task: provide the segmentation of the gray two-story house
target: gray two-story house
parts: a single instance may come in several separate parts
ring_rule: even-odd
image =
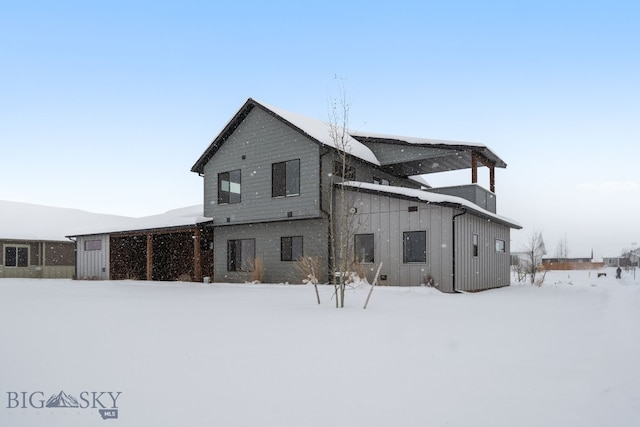
[[[511,228],[521,228],[517,223],[496,214],[494,170],[507,165],[485,145],[345,131],[346,143],[340,145],[330,133],[337,128],[324,122],[295,114],[249,99],[232,118],[192,167],[192,171],[202,175],[204,183],[204,216],[212,218],[214,249],[214,282],[243,282],[249,280],[257,258],[264,264],[264,282],[300,283],[302,279],[294,264],[302,256],[324,259],[318,276],[329,281],[330,249],[330,212],[348,212],[358,225],[349,238],[354,261],[370,269],[382,261],[379,283],[389,285],[410,285],[431,284],[446,292],[495,288],[509,284],[509,237]],[[421,175],[457,169],[472,169],[472,184],[445,188],[430,188]],[[480,164],[490,168],[490,191],[477,184],[477,169]],[[335,198],[339,191],[345,191],[350,197]]]

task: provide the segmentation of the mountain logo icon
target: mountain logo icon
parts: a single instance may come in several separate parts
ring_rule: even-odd
[[[47,408],[76,408],[80,406],[76,398],[71,395],[65,394],[63,390],[58,395],[54,394],[47,400],[46,405]]]

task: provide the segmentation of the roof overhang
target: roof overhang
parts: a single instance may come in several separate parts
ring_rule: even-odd
[[[371,149],[379,160],[382,167],[397,175],[405,176],[445,172],[472,168],[474,159],[488,167],[506,168],[507,164],[486,146],[481,144],[407,137],[365,134],[361,133],[351,133],[351,136]]]

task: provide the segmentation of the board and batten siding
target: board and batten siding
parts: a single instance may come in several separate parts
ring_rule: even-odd
[[[510,285],[510,228],[505,225],[479,217],[470,213],[467,213],[456,218],[456,290],[467,291],[474,291],[501,287]],[[505,242],[504,252],[496,252],[496,240],[501,240]],[[478,255],[474,257],[473,240],[474,233],[478,236]]]
[[[452,260],[451,255],[452,238],[451,233],[451,219],[454,212],[451,208],[426,204],[415,201],[391,197],[383,194],[348,192],[355,196],[349,198],[358,211],[354,214],[356,226],[355,234],[374,234],[374,262],[371,266],[372,270],[380,262],[384,262],[380,273],[387,278],[378,282],[382,285],[407,286],[423,285],[431,276],[439,289],[446,291],[451,285]],[[403,233],[408,231],[425,231],[427,240],[427,255],[425,263],[403,263]],[[410,212],[408,207],[417,207],[417,211]],[[338,206],[338,212],[342,211]]]
[[[357,227],[355,234],[374,233],[374,262],[370,266],[372,271],[383,261],[381,275],[386,275],[386,279],[378,282],[383,285],[415,286],[427,283],[430,276],[438,289],[444,292],[454,292],[453,225],[454,215],[462,214],[463,210],[419,201],[392,197],[390,195],[348,191],[356,196],[347,199],[358,211],[353,214]],[[477,216],[469,211],[455,218],[455,238],[455,291],[473,291],[495,288],[510,285],[509,250],[510,227]],[[427,255],[425,263],[403,263],[403,234],[408,231],[425,231],[427,240]],[[473,254],[473,234],[477,234],[479,243],[478,256]],[[496,238],[505,242],[505,252],[496,252]]]
[[[259,108],[254,108],[204,167],[204,215],[214,218],[214,224],[256,222],[294,218],[308,218],[320,216],[319,185],[319,145]],[[300,159],[300,194],[296,196],[280,197],[272,197],[272,164],[296,159]],[[241,169],[241,202],[233,204],[218,204],[218,174]]]
[[[76,242],[77,269],[75,277],[79,280],[107,280],[110,278],[109,273],[109,247],[110,237],[107,233],[102,235],[78,236]],[[100,249],[86,250],[87,246],[87,242],[95,242],[100,241]],[[93,247],[94,243],[89,243],[90,248]]]
[[[262,259],[264,266],[264,283],[295,283],[300,284],[304,278],[296,269],[296,261],[281,261],[281,237],[303,236],[303,254],[307,257],[318,257],[326,261],[322,263],[322,270],[316,274],[322,283],[327,276],[326,262],[328,253],[328,222],[324,219],[301,220],[240,225],[220,226],[215,228],[214,235],[214,282],[250,282],[251,272],[241,272],[227,271],[227,244],[228,240],[245,239],[255,239],[255,256]]]

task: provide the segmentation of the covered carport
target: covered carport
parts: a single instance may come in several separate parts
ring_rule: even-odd
[[[213,252],[212,248],[213,234],[211,229],[199,225],[184,226],[112,233],[110,237],[110,280],[132,279],[136,280],[179,281],[202,281],[204,277],[211,277],[213,273]]]

